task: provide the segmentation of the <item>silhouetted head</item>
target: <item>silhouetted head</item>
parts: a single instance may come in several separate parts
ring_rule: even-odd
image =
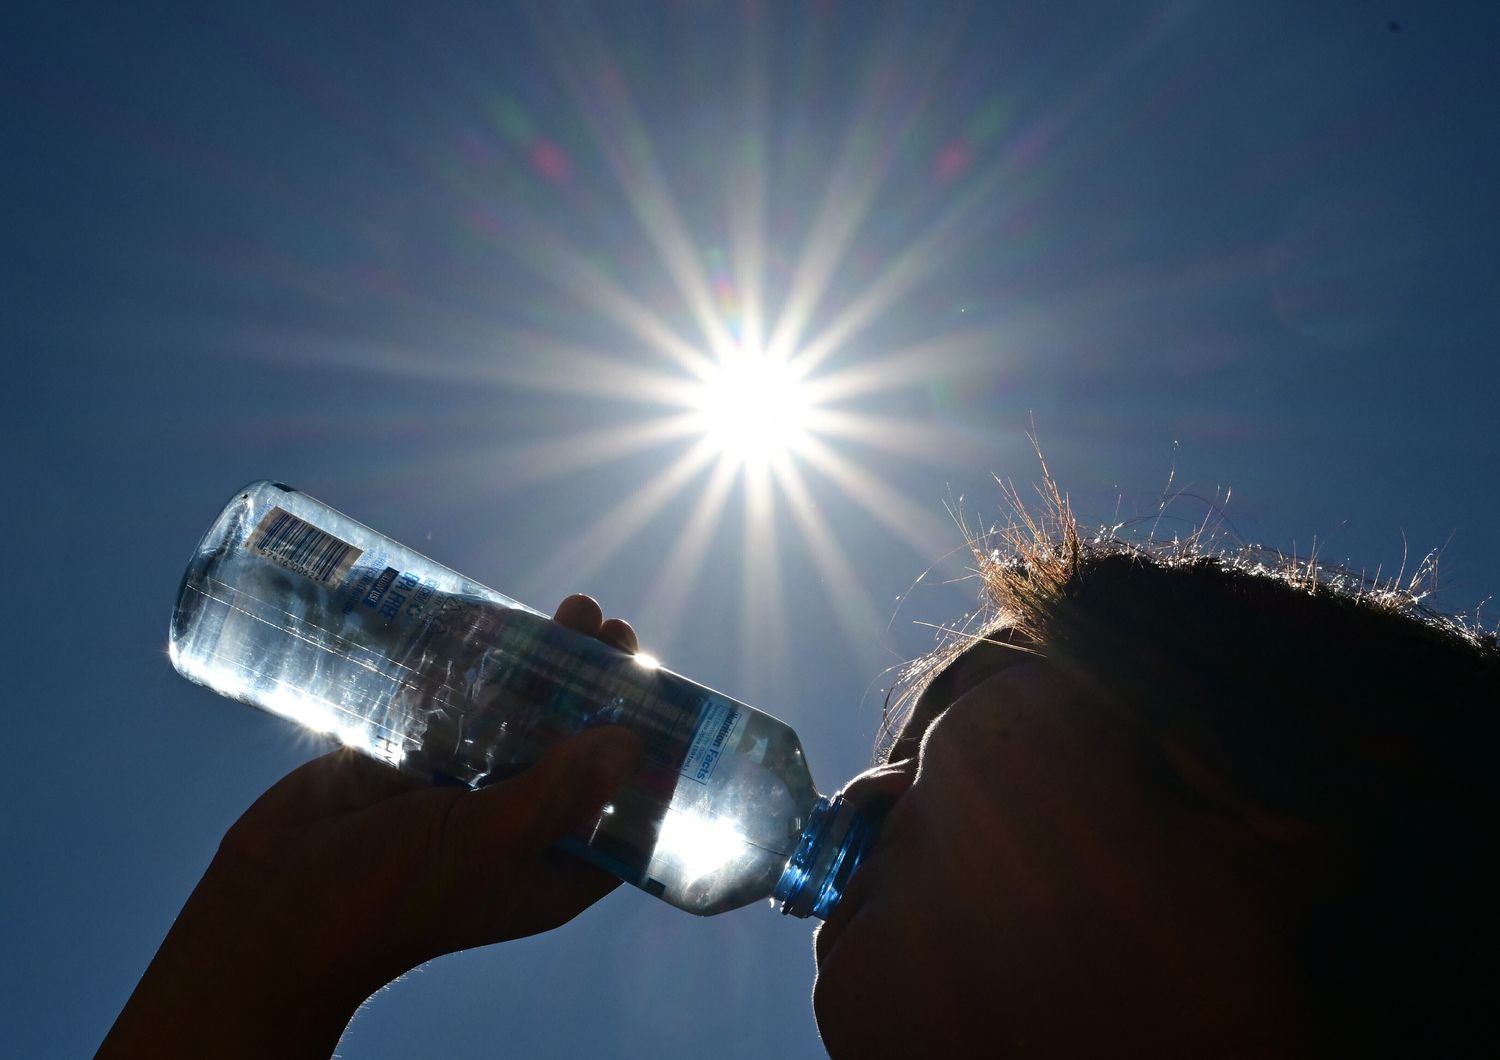
[[[1492,637],[1422,611],[1417,592],[1251,551],[1206,556],[1195,542],[1158,547],[1082,538],[1056,491],[1046,518],[1022,518],[1001,550],[985,539],[975,549],[988,600],[977,631],[913,666],[910,691],[894,713],[885,764],[850,785],[850,798],[891,805],[882,837],[819,939],[819,1024],[834,1056],[953,1040],[956,1050],[1001,1055],[1454,1055],[1474,1048],[1488,1007],[1488,977],[1475,971],[1495,948],[1488,856],[1494,819],[1496,706],[1500,706],[1500,655]]]

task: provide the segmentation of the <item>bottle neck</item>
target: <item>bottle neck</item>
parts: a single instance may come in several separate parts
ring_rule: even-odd
[[[821,797],[814,806],[794,852],[774,892],[774,898],[781,900],[781,913],[800,917],[812,916],[825,920],[841,897],[851,875],[875,839],[876,828],[841,796]]]

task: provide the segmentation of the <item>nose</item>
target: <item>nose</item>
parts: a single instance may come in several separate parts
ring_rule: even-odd
[[[884,818],[911,786],[916,776],[917,759],[913,757],[873,768],[857,776],[846,785],[840,794],[853,805],[870,821],[877,822]]]

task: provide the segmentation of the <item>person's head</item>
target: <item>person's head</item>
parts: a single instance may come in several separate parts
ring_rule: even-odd
[[[1294,563],[1267,571],[1254,558],[1083,542],[1063,503],[1008,554],[976,548],[992,611],[984,630],[921,664],[916,705],[904,708],[886,764],[850,785],[850,798],[891,805],[880,840],[819,938],[818,1024],[833,1055],[901,1055],[928,1047],[957,1054],[1190,1056],[1436,1054],[1472,1039],[1487,1009],[1488,977],[1476,973],[1495,942],[1486,863],[1494,805],[1493,754],[1500,662],[1494,639],[1419,614],[1414,596]]]

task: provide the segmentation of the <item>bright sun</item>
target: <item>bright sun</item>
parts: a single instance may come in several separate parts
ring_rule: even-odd
[[[744,464],[771,462],[796,451],[806,436],[811,403],[800,374],[785,361],[756,351],[738,352],[718,364],[704,381],[696,400],[704,434],[717,451]]]

